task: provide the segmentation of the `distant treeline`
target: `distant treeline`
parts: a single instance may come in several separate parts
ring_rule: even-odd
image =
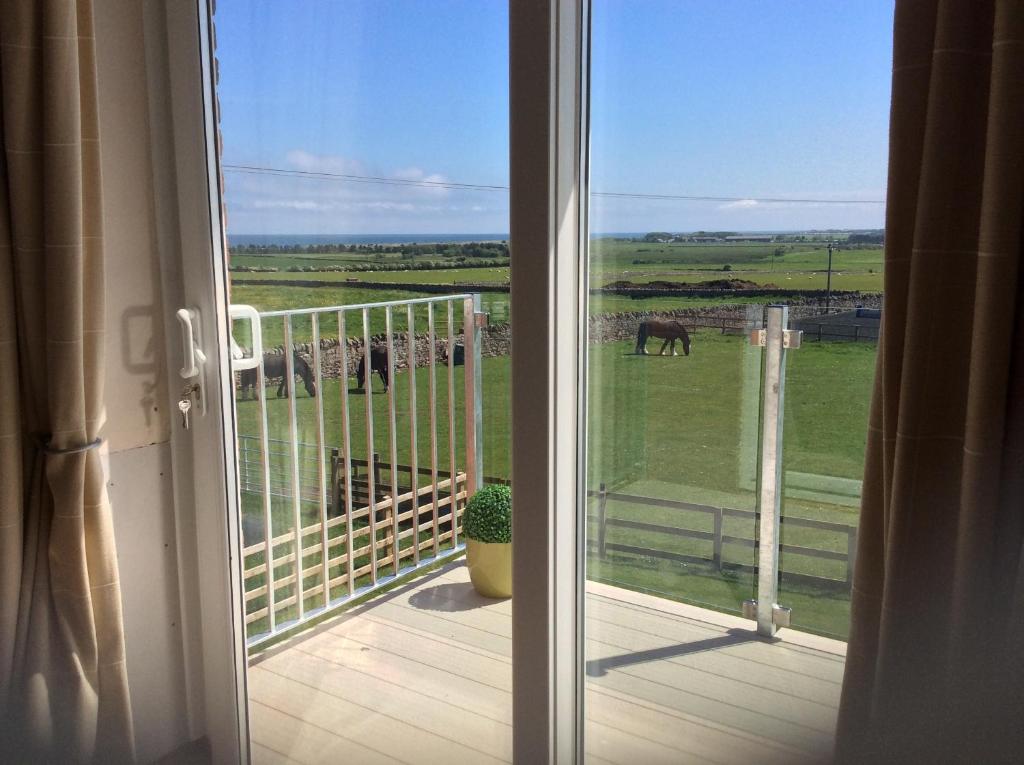
[[[256,244],[232,245],[228,248],[231,254],[244,255],[283,255],[292,254],[301,255],[347,253],[360,254],[371,256],[399,253],[404,259],[411,259],[422,256],[433,256],[475,258],[509,258],[509,247],[507,241],[497,242],[436,243],[426,244],[411,243],[407,244],[345,244],[339,243],[317,244]]]
[[[442,270],[457,268],[463,269],[508,267],[509,258],[481,259],[472,259],[460,257],[443,261],[427,260],[368,263],[355,262],[343,264],[323,265],[294,265],[281,269],[276,267],[237,265],[229,266],[231,272],[277,272],[281,271],[297,273],[357,272],[413,271]]]
[[[752,243],[807,243],[832,241],[844,245],[861,245],[870,244],[879,245],[884,243],[884,230],[873,230],[846,234],[844,239],[844,232],[835,233],[827,232],[813,232],[778,234],[741,234],[725,231],[699,231],[691,233],[650,232],[642,238],[635,238],[626,241],[649,243],[668,243],[729,244]]]

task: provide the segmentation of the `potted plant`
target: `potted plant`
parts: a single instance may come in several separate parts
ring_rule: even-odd
[[[466,507],[463,523],[463,532],[466,538],[467,560],[471,580],[478,593],[486,597],[497,598],[511,598],[512,563],[511,552],[511,492],[509,486],[491,485],[479,489],[470,499]]]

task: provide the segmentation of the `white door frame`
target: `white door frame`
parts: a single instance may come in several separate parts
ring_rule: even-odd
[[[524,764],[582,762],[583,645],[582,641],[584,570],[582,511],[585,473],[586,274],[587,56],[589,0],[540,0],[510,3],[510,230],[513,264],[511,272],[513,442],[512,446],[513,526],[513,761]]]
[[[513,348],[529,350],[512,358],[514,536],[513,661],[513,738],[515,763],[582,763],[582,633],[584,570],[582,523],[585,452],[586,294],[587,43],[589,0],[533,0],[510,3],[511,236],[515,265],[510,278]],[[249,741],[234,444],[233,388],[228,349],[227,285],[221,239],[221,188],[216,147],[210,1],[147,3],[146,25],[151,101],[154,134],[156,191],[165,287],[165,323],[176,330],[175,309],[197,308],[203,319],[199,340],[208,357],[204,387],[209,411],[186,432],[175,422],[173,442],[185,634],[197,636],[201,645],[189,646],[189,701],[193,735],[209,737],[214,762],[249,761]],[[168,369],[179,368],[179,342],[170,340]],[[170,389],[173,407],[182,386],[172,379]],[[173,145],[173,156],[160,151]]]
[[[182,2],[145,3],[144,14],[158,241],[161,256],[168,358],[173,463],[189,726],[192,738],[208,737],[213,762],[248,762],[249,748],[243,613],[239,564],[240,556],[232,373],[225,339],[228,332],[226,267],[222,247],[221,191],[216,153],[217,127],[214,114],[213,67],[208,0]],[[201,386],[207,410],[203,416],[193,407],[187,432],[178,418],[177,402],[185,383],[176,372],[182,366],[180,333],[175,311],[183,307],[195,309],[200,317],[197,342],[207,357]]]

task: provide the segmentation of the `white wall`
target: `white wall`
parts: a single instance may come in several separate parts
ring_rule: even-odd
[[[106,373],[108,485],[112,504],[122,586],[129,680],[139,761],[149,763],[178,747],[189,739],[176,541],[176,526],[169,438],[174,421],[169,416],[165,340],[177,338],[165,332],[154,205],[145,50],[143,43],[143,4],[133,0],[107,0],[94,4],[98,61],[106,265],[107,342]]]

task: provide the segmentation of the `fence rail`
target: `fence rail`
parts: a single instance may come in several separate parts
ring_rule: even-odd
[[[759,546],[757,539],[724,534],[724,518],[734,518],[759,523],[761,516],[759,512],[648,497],[607,491],[602,483],[599,490],[588,490],[588,496],[597,499],[596,514],[588,514],[587,521],[596,524],[596,534],[590,549],[601,558],[605,558],[608,552],[617,552],[688,563],[709,563],[719,570],[726,566],[737,569],[756,571],[756,566],[739,563],[724,564],[723,559],[723,546],[732,545],[757,550]],[[805,528],[836,533],[846,536],[845,550],[827,550],[789,544],[780,544],[779,551],[784,554],[845,563],[845,579],[782,571],[780,575],[783,581],[851,587],[854,569],[857,534],[857,526],[804,518],[783,516],[780,521],[783,528]],[[650,506],[682,512],[698,513],[712,516],[713,531],[709,532],[618,517],[608,515],[608,501],[641,506]],[[622,528],[711,542],[709,555],[691,555],[669,550],[608,542],[608,528]]]

